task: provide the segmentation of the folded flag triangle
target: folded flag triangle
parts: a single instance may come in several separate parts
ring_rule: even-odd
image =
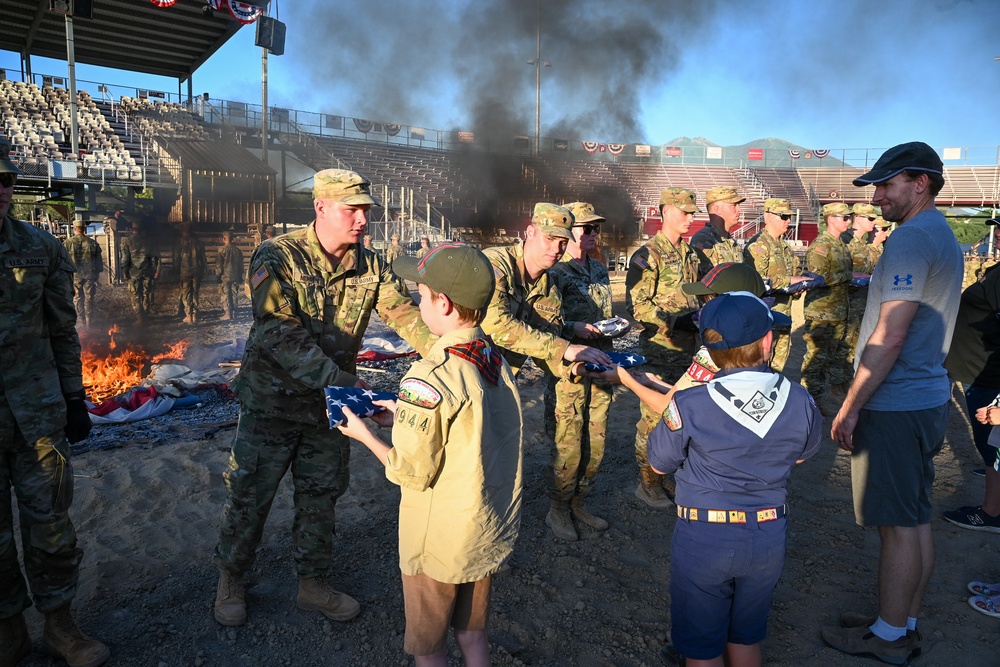
[[[324,389],[330,429],[334,429],[345,421],[342,409],[346,405],[351,411],[360,416],[365,417],[384,411],[385,408],[372,404],[376,400],[396,400],[398,396],[393,392],[386,392],[350,387],[329,386]]]
[[[625,368],[631,368],[646,362],[646,358],[634,352],[607,352],[607,354],[615,366],[619,366]],[[612,369],[609,367],[587,361],[584,365],[587,370],[595,372],[602,372]]]

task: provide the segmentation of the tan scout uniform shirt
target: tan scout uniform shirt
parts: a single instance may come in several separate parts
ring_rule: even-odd
[[[780,289],[790,286],[790,277],[797,275],[797,263],[791,247],[781,238],[775,239],[763,229],[747,245],[744,251],[744,256],[747,263],[753,264],[762,278],[770,280],[773,289]],[[774,310],[786,314],[791,314],[790,295],[776,294]]]
[[[252,254],[249,270],[249,283],[254,317],[240,371],[232,387],[246,408],[264,415],[319,425],[327,423],[323,387],[355,385],[356,356],[373,310],[422,354],[435,338],[425,327],[411,298],[399,292],[388,266],[371,251],[354,245],[335,267],[321,247],[313,225],[263,242]]]
[[[602,337],[597,339],[578,339],[574,337],[573,325],[576,321],[592,324],[612,317],[612,295],[608,272],[605,265],[585,255],[583,265],[569,255],[565,255],[549,272],[550,279],[559,293],[562,301],[563,325],[562,337],[576,343],[594,346],[606,351],[614,349],[612,339]]]
[[[531,357],[543,364],[557,377],[568,378],[570,366],[561,362],[570,342],[562,337],[562,301],[558,291],[554,287],[546,271],[534,283],[530,283],[524,266],[522,246],[517,245],[485,249],[484,253],[493,266],[496,277],[496,288],[481,327],[503,351],[504,356],[515,372]]]
[[[0,400],[6,400],[26,441],[31,443],[66,426],[65,394],[82,390],[81,346],[76,329],[76,313],[73,302],[73,266],[63,245],[48,233],[7,215],[0,229]],[[0,423],[0,428],[9,429],[14,425]]]
[[[810,245],[807,255],[807,266],[809,270],[823,276],[826,286],[810,290],[805,295],[804,314],[807,319],[822,321],[843,321],[847,319],[848,309],[848,289],[852,274],[852,260],[845,244],[838,238],[825,231]]]
[[[643,325],[644,330],[640,335],[647,357],[659,348],[674,351],[693,351],[693,332],[675,332],[674,325],[678,317],[694,311],[699,307],[696,298],[683,292],[681,287],[684,283],[697,281],[699,260],[696,254],[682,238],[676,247],[660,231],[632,256],[626,277],[627,308],[630,315]]]
[[[503,362],[497,386],[487,381],[473,363],[448,353],[448,347],[484,338],[484,332],[478,327],[451,331],[438,340],[424,359],[415,362],[403,380],[392,435],[393,447],[388,455],[386,477],[402,487],[399,516],[400,569],[405,576],[423,574],[439,582],[458,583],[477,581],[498,571],[510,556],[518,533],[522,500],[522,430],[521,407],[515,379],[509,366]]]

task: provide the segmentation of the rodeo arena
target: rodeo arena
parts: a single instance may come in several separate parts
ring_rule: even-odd
[[[769,143],[738,147],[601,143],[578,137],[496,136],[271,106],[266,99],[266,61],[283,53],[286,25],[268,15],[268,0],[2,0],[0,50],[20,54],[20,68],[0,69],[0,286],[3,509],[0,530],[0,667],[49,665],[266,666],[516,665],[606,667],[673,665],[1000,665],[1000,470],[990,433],[1000,377],[1000,283],[990,270],[1000,251],[1000,154],[997,147],[898,146],[854,150]],[[893,394],[927,420],[921,399],[948,384],[940,418],[919,435],[923,467],[901,465],[910,426],[897,424],[865,438],[889,448],[886,466],[911,469],[922,494],[912,520],[872,519],[900,499],[859,495],[859,454],[879,363],[891,379],[896,355],[917,354],[933,378],[918,392]],[[914,304],[902,327],[917,327],[919,296],[895,302],[875,287],[935,289],[895,258],[908,228],[946,221],[979,225],[975,240],[937,237],[929,244],[962,280],[927,298],[955,326],[947,362],[930,337],[917,350],[875,346],[886,304]],[[253,31],[263,59],[263,99],[219,99],[193,89],[196,70],[240,31]],[[887,183],[930,184],[941,177],[913,225]],[[747,339],[727,329],[763,301],[766,326]],[[758,341],[766,357],[731,366],[718,353]],[[138,73],[175,78],[175,91],[128,86]],[[114,82],[77,79],[79,63],[117,70]],[[742,376],[765,376],[769,390],[737,399]],[[32,57],[66,61],[65,71],[36,72]],[[440,324],[452,316],[474,332],[472,342]],[[349,419],[344,404],[373,419]],[[708,583],[715,566],[731,573]]]

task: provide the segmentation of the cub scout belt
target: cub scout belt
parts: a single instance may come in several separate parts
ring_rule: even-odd
[[[748,518],[756,518],[756,523],[761,523],[780,519],[787,515],[788,511],[787,504],[779,507],[756,510],[715,510],[683,507],[677,505],[677,514],[679,518],[691,521],[737,524],[746,524]]]

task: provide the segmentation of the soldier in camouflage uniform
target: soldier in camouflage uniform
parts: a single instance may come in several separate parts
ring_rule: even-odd
[[[421,237],[420,242],[420,247],[416,253],[416,258],[421,259],[425,257],[430,250],[428,237]]]
[[[83,389],[80,341],[75,327],[77,316],[73,303],[73,265],[64,246],[52,236],[8,214],[19,169],[9,160],[10,142],[0,137],[0,350],[0,490],[0,664],[13,666],[32,651],[32,644],[22,612],[34,603],[45,616],[43,648],[73,665],[101,665],[111,654],[105,645],[84,635],[72,620],[71,605],[76,593],[82,554],[69,513],[74,485],[69,443],[85,439],[91,426]],[[12,498],[16,497],[23,561],[30,592],[21,571],[15,539]]]
[[[99,276],[103,269],[102,251],[98,243],[86,235],[86,222],[82,220],[75,220],[73,226],[75,233],[63,243],[76,268],[76,272],[74,276],[74,303],[78,316],[87,327],[91,326],[93,319],[94,304]]]
[[[735,262],[739,263],[743,261],[743,252],[731,235],[731,231],[739,225],[741,209],[740,204],[745,200],[734,188],[727,186],[721,186],[710,189],[706,194],[706,208],[709,214],[709,223],[692,236],[690,244],[700,258],[699,275],[703,276],[714,266],[722,263]]]
[[[681,290],[683,284],[698,281],[699,258],[681,236],[689,231],[696,209],[694,192],[678,188],[669,188],[662,191],[660,200],[661,230],[632,256],[626,276],[626,296],[628,313],[643,326],[640,338],[642,353],[648,360],[645,369],[662,377],[666,382],[673,383],[685,372],[696,349],[696,328],[690,316],[699,308],[696,298]],[[635,454],[641,480],[634,493],[637,497],[652,507],[669,509],[674,503],[663,485],[673,483],[654,471],[647,461],[647,437],[662,417],[642,403],[635,444]]]
[[[387,264],[391,267],[394,261],[399,257],[405,255],[404,249],[399,244],[400,238],[398,234],[392,234],[390,241],[390,245],[386,250],[385,254]],[[397,276],[396,279],[401,292],[405,294],[410,294],[405,281]]]
[[[764,228],[749,240],[744,250],[744,262],[753,264],[762,278],[770,281],[772,289],[781,289],[805,279],[798,275],[796,259],[791,248],[782,237],[787,232],[793,212],[787,200],[778,198],[769,198],[764,203]],[[791,349],[790,333],[775,333],[771,367],[782,374]],[[774,297],[775,301],[773,310],[791,317],[791,295],[776,293]]]
[[[222,235],[223,244],[218,251],[216,259],[216,269],[220,282],[220,295],[223,308],[222,320],[230,320],[235,316],[237,295],[245,278],[243,255],[241,249],[232,243],[232,232],[224,231]]]
[[[183,322],[190,324],[196,323],[199,307],[199,295],[201,282],[207,272],[207,262],[204,244],[198,239],[191,235],[190,224],[182,224],[180,229],[181,235],[173,253],[173,263],[179,277],[179,290],[180,306],[185,312]]]
[[[869,260],[871,267],[874,268],[881,256],[884,249],[884,244],[889,234],[892,223],[887,222],[880,215],[875,220],[874,237],[872,242],[868,244]]]
[[[579,538],[570,518],[571,514],[583,523],[598,530],[608,529],[607,521],[591,514],[584,508],[584,498],[596,475],[604,455],[607,420],[612,397],[611,388],[606,383],[589,378],[574,381],[549,375],[545,398],[547,433],[554,443],[549,474],[549,491],[553,508],[545,520],[556,536],[571,541]],[[593,323],[612,317],[612,294],[606,265],[590,257],[588,253],[596,247],[600,223],[605,221],[589,203],[575,202],[565,206],[574,216],[572,235],[563,258],[549,270],[549,279],[562,299],[563,338],[584,345],[591,345],[605,351],[613,350],[612,339],[604,338]]]
[[[377,203],[370,193],[370,182],[355,172],[330,168],[315,174],[313,192],[316,220],[309,226],[261,243],[250,258],[249,273],[253,320],[239,374],[232,386],[241,402],[239,421],[225,480],[228,491],[213,559],[221,572],[215,600],[215,620],[224,625],[241,625],[246,621],[245,573],[251,566],[271,504],[282,478],[291,469],[295,486],[294,555],[299,582],[297,604],[300,609],[321,612],[332,620],[347,621],[359,614],[360,606],[353,598],[330,587],[322,578],[330,572],[336,500],[349,488],[349,439],[329,427],[323,390],[329,385],[367,387],[356,375],[356,356],[373,309],[422,354],[434,341],[411,298],[400,293],[388,265],[361,245],[370,206]]]
[[[153,240],[149,236],[149,228],[151,221],[147,219],[138,219],[133,227],[132,236],[123,240],[120,250],[120,266],[123,276],[129,283],[133,306],[136,312],[136,323],[143,326],[152,313],[155,282],[159,277],[160,258]]]
[[[873,205],[865,203],[855,203],[852,208],[852,226],[841,235],[841,239],[846,244],[853,263],[853,273],[870,277],[874,267],[870,245],[867,242],[869,233],[873,231],[878,214],[877,210]],[[848,365],[853,368],[854,354],[857,343],[861,321],[867,302],[868,286],[850,287],[846,342],[848,351]]]
[[[808,270],[821,275],[825,281],[825,286],[806,292],[804,308],[805,326],[803,337],[807,345],[802,368],[802,382],[826,414],[835,414],[834,402],[842,402],[853,375],[847,363],[847,320],[849,304],[848,291],[852,273],[852,258],[840,236],[850,224],[851,212],[849,207],[841,202],[823,205],[822,216],[826,223],[826,228],[809,247],[806,260]],[[822,396],[827,389],[828,396]]]

